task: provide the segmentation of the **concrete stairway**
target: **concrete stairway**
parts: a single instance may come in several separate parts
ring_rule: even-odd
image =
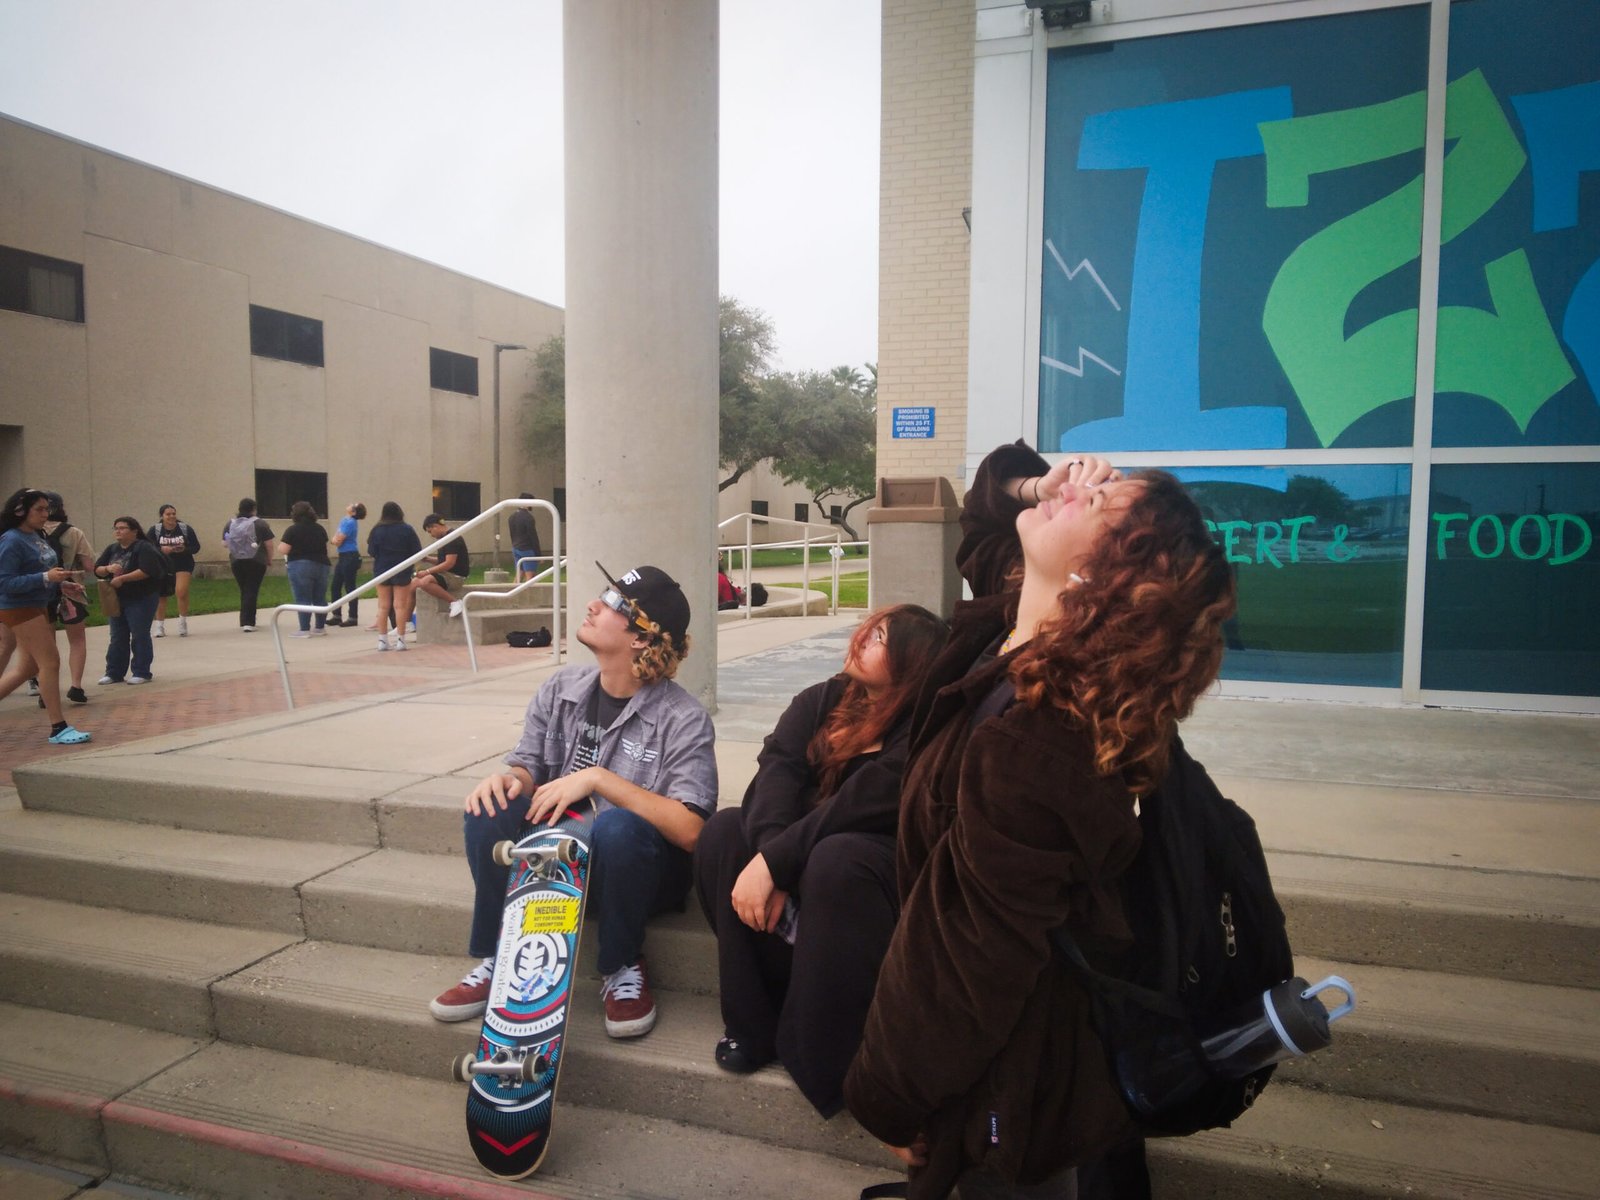
[[[209,775],[173,755],[128,753],[18,769],[19,806],[0,813],[0,1150],[194,1194],[237,1196],[845,1197],[892,1174],[887,1157],[848,1116],[822,1123],[775,1066],[743,1079],[716,1070],[715,948],[697,912],[658,921],[648,949],[662,1013],[656,1031],[633,1044],[607,1040],[591,995],[577,1010],[552,1157],[527,1186],[498,1184],[476,1169],[461,1129],[463,1093],[446,1075],[451,1057],[472,1044],[477,1024],[442,1026],[427,1015],[426,1000],[462,973],[468,875],[458,853],[460,776],[390,787],[379,774],[221,764]],[[1161,1197],[1593,1197],[1600,1138],[1600,871],[1580,869],[1594,854],[1592,804],[1553,796],[1415,795],[1400,787],[1300,785],[1218,775],[1263,821],[1303,975],[1347,974],[1362,1000],[1328,1053],[1290,1067],[1235,1127],[1153,1147]],[[1297,812],[1337,803],[1347,821],[1443,844],[1468,810],[1549,851],[1539,870],[1360,857],[1309,816],[1310,834],[1296,834]],[[724,796],[743,790],[724,762]]]

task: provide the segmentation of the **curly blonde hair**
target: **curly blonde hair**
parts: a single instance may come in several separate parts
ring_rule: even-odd
[[[1060,593],[1058,614],[1043,625],[1012,665],[1011,674],[1019,699],[1035,708],[1046,703],[1069,712],[1083,726],[1092,744],[1095,766],[1104,775],[1120,774],[1132,792],[1143,793],[1162,779],[1176,725],[1217,677],[1223,653],[1222,625],[1236,610],[1232,576],[1194,501],[1171,474],[1147,470],[1132,477],[1143,482],[1121,520],[1103,531],[1080,572],[1086,582]]]
[[[632,665],[632,672],[644,685],[674,678],[680,663],[689,653],[691,641],[690,635],[684,634],[684,644],[681,650],[676,649],[671,634],[663,631],[650,637],[648,644],[637,654]]]

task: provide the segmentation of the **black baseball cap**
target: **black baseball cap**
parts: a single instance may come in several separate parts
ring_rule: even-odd
[[[679,584],[662,569],[649,565],[636,567],[618,579],[613,578],[603,565],[596,561],[596,565],[612,588],[636,604],[632,626],[647,634],[662,632],[670,635],[674,646],[681,652],[685,646],[690,616],[690,606]]]

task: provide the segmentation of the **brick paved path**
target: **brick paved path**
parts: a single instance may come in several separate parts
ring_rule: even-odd
[[[48,717],[22,689],[0,702],[0,786],[10,786],[16,765],[154,737],[288,710],[278,670],[269,667],[212,680],[161,682],[136,687],[87,685],[91,700],[87,705],[64,704],[66,719],[94,734],[92,742],[81,748],[48,744]],[[447,645],[416,646],[403,653],[378,653],[341,661],[342,669],[290,667],[297,709],[325,701],[384,695],[434,683],[443,685],[471,680],[464,647]],[[495,644],[477,649],[480,668],[490,670],[526,662],[531,666],[548,663],[548,655]]]

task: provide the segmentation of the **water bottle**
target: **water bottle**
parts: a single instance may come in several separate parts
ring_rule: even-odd
[[[1277,1062],[1315,1052],[1331,1044],[1330,1024],[1354,1010],[1356,1002],[1352,986],[1340,976],[1330,976],[1311,986],[1299,977],[1284,981],[1222,1016],[1208,1028],[1200,1031],[1200,1048],[1215,1076],[1239,1080]],[[1156,1115],[1189,1099],[1208,1082],[1208,1075],[1196,1061],[1190,1045],[1176,1041],[1169,1046],[1160,1046],[1134,1081],[1123,1071],[1124,1092],[1129,1102],[1141,1114]],[[1331,987],[1345,993],[1345,1002],[1329,1012],[1317,996]]]

